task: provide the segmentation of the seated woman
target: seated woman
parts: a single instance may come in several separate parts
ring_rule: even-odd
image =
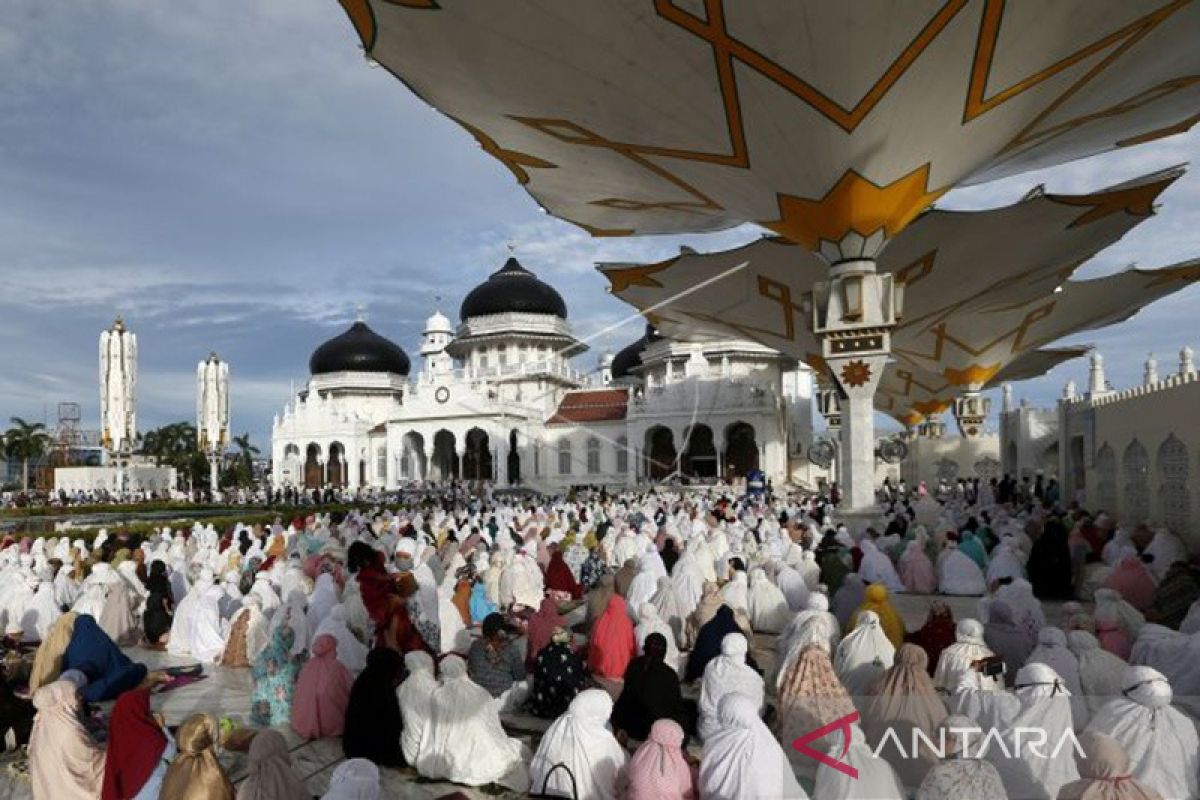
[[[159,673],[149,674],[145,666],[131,661],[101,629],[92,617],[68,612],[61,617],[51,629],[47,638],[38,649],[30,679],[31,692],[54,680],[65,670],[74,669],[83,673],[89,681],[82,694],[85,702],[96,703],[114,699],[124,691],[136,687],[148,678],[158,679]]]
[[[606,608],[593,627],[589,643],[588,664],[590,671],[600,677],[615,680],[620,678],[636,653],[634,627],[628,614],[625,600],[617,593],[609,598]]]
[[[739,624],[733,610],[728,605],[721,605],[710,620],[701,627],[696,637],[695,644],[689,656],[684,677],[685,682],[690,682],[701,678],[708,663],[720,655],[722,643],[726,635],[733,633],[746,633]],[[747,663],[757,670],[757,664],[748,656]]]
[[[499,718],[499,703],[469,677],[465,662],[457,655],[449,655],[441,663],[442,685],[432,693],[427,733],[421,746],[417,769],[422,776],[477,787],[497,782],[523,793],[530,786],[523,756],[526,752],[520,741],[505,734]]]
[[[381,795],[380,775],[377,765],[366,759],[354,758],[343,762],[335,769],[330,779],[329,788],[321,800],[377,800]]]
[[[404,723],[401,738],[401,743],[404,759],[409,765],[418,763],[422,746],[425,741],[431,710],[432,693],[439,687],[432,656],[423,651],[413,651],[405,654],[404,665],[408,674],[396,692],[401,716]]]
[[[895,663],[869,691],[863,706],[863,726],[873,748],[884,748],[881,754],[892,761],[906,786],[919,786],[938,756],[933,750],[923,745],[914,753],[911,746],[917,730],[931,741],[936,741],[939,727],[947,715],[945,705],[936,690],[927,670],[928,660],[925,651],[913,644],[905,643],[896,654]],[[897,754],[886,741],[889,735],[897,735],[906,750]]]
[[[782,747],[759,717],[755,700],[737,693],[730,693],[723,698],[718,708],[719,730],[705,745],[699,771],[700,797],[707,798],[795,798],[807,799],[807,795],[799,783]]]
[[[162,783],[161,800],[234,800],[234,791],[218,760],[215,750],[219,737],[219,730],[216,718],[209,714],[195,714],[184,721],[177,730],[178,753],[167,769]]]
[[[401,655],[393,649],[379,647],[368,653],[367,665],[354,682],[347,707],[343,743],[344,755],[350,759],[365,758],[380,766],[403,766],[405,762],[401,749],[403,725],[396,691],[403,676],[403,663]]]
[[[252,656],[261,652],[267,641],[267,620],[261,611],[261,600],[257,594],[249,594],[244,597],[241,606],[233,615],[223,651],[218,657],[216,663],[231,668],[250,668]]]
[[[94,742],[79,720],[80,697],[76,686],[68,681],[55,681],[43,686],[33,694],[33,703],[37,711],[29,743],[29,771],[34,798],[96,798],[100,796],[104,775],[104,750]]]
[[[644,655],[634,658],[624,673],[622,690],[614,706],[612,717],[613,730],[634,740],[645,740],[654,722],[660,719],[672,719],[688,730],[695,724],[684,703],[677,673],[663,662],[668,649],[665,637],[661,634],[651,634],[644,642]]]
[[[560,627],[551,632],[549,644],[541,649],[533,665],[531,690],[526,705],[528,711],[535,716],[546,719],[554,719],[563,713],[574,698],[588,682],[588,672],[581,656],[572,648],[572,634],[564,628]]]
[[[341,735],[344,729],[346,710],[353,681],[351,674],[337,659],[337,640],[325,633],[312,642],[311,652],[312,656],[300,671],[296,681],[292,705],[291,723],[294,730],[307,740]]]
[[[699,705],[699,720],[698,731],[702,739],[706,740],[716,733],[719,725],[718,716],[719,701],[727,694],[734,692],[743,694],[757,702],[761,711],[765,698],[764,681],[759,673],[747,664],[749,643],[742,633],[730,633],[725,636],[721,644],[721,654],[707,664],[703,675]]]
[[[296,677],[303,663],[303,654],[292,655],[295,633],[289,624],[283,623],[276,628],[270,643],[254,660],[251,670],[252,681],[250,718],[252,723],[259,726],[274,726],[287,724],[290,720]]]
[[[249,748],[247,760],[247,775],[238,790],[237,800],[309,800],[312,796],[295,771],[286,740],[280,733],[274,730],[264,730],[256,734]]]
[[[515,683],[525,679],[525,667],[523,657],[516,644],[510,637],[502,615],[496,612],[486,618],[481,627],[482,636],[474,641],[468,651],[466,663],[472,680],[487,690],[492,697],[499,697],[512,688]]]
[[[685,733],[677,722],[667,719],[660,719],[654,723],[647,738],[637,750],[628,764],[626,790],[623,796],[624,800],[694,800],[698,797],[696,767],[688,761],[682,749]]]
[[[823,762],[817,769],[813,796],[821,800],[856,800],[861,797],[873,800],[907,800],[908,796],[898,776],[889,761],[876,755],[867,741],[866,736],[858,723],[852,723],[837,729],[833,735],[834,740],[826,752],[835,760],[849,766],[858,773],[854,778],[841,770]]]
[[[955,715],[946,718],[942,724],[945,742],[943,758],[928,772],[916,794],[916,800],[1004,800],[1008,797],[996,768],[982,757],[979,746],[984,734],[979,725],[968,716]]]
[[[103,797],[119,800],[154,800],[158,798],[166,770],[176,753],[175,741],[162,723],[150,710],[150,693],[148,689],[138,689],[123,693],[114,704],[110,721],[104,769]]]
[[[1133,777],[1129,757],[1122,745],[1109,735],[1098,731],[1086,730],[1079,737],[1079,746],[1082,751],[1076,759],[1081,778],[1065,785],[1059,791],[1058,800],[1089,800],[1094,797],[1103,800],[1161,800],[1162,795],[1145,782],[1141,782]]]
[[[148,593],[143,614],[143,624],[145,640],[153,649],[163,649],[172,626],[174,606],[172,598],[172,589],[167,574],[166,563],[160,560],[155,560],[150,565],[146,583]]]
[[[530,765],[531,791],[554,796],[588,798],[592,800],[616,800],[623,786],[628,755],[608,728],[607,723],[613,711],[613,703],[609,694],[601,689],[589,689],[579,694],[564,714],[549,727]],[[559,765],[565,765],[566,770],[554,768]]]
[[[826,641],[804,646],[797,658],[780,674],[777,686],[778,718],[776,725],[780,741],[789,742],[814,730],[825,726],[853,712],[855,708],[846,689],[838,679],[831,663]],[[815,774],[816,765],[811,758],[802,758],[798,764],[810,778]],[[754,702],[748,698],[743,698],[748,702]],[[721,714],[719,705],[718,712],[719,719]]]

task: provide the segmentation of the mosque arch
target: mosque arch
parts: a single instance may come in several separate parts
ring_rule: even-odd
[[[1171,432],[1159,447],[1156,459],[1158,478],[1158,490],[1159,513],[1164,524],[1174,533],[1181,536],[1187,535],[1190,529],[1190,500],[1188,479],[1190,474],[1189,453],[1186,445]]]
[[[754,427],[749,423],[742,421],[737,421],[726,427],[724,432],[725,438],[725,468],[727,477],[733,478],[744,477],[751,471],[759,468],[759,451]]]
[[[715,478],[717,474],[717,453],[712,429],[707,424],[692,424],[686,431],[684,452],[681,461],[681,470],[684,474],[701,478]]]
[[[401,439],[401,452],[399,458],[399,474],[402,479],[413,480],[425,480],[428,473],[428,457],[425,451],[425,438],[420,432],[410,431],[404,434]]]
[[[674,439],[674,433],[668,428],[661,425],[656,425],[647,430],[645,436],[645,451],[647,455],[647,474],[650,479],[655,480],[663,479],[675,471],[677,454]]]
[[[487,432],[476,426],[467,431],[465,438],[465,449],[463,455],[463,471],[462,478],[470,480],[491,480],[493,476],[493,467],[491,451],[490,438]]]
[[[1122,515],[1128,523],[1135,524],[1147,521],[1150,515],[1149,470],[1149,458],[1145,446],[1135,437],[1126,448],[1122,457],[1122,472],[1124,479]]]
[[[447,429],[440,429],[433,436],[433,452],[430,467],[430,477],[435,480],[446,480],[457,479],[460,475],[458,454],[456,449],[457,443],[455,435]]]
[[[1111,445],[1105,441],[1097,451],[1095,459],[1095,465],[1098,478],[1097,487],[1098,493],[1097,502],[1100,509],[1113,513],[1117,506],[1117,467],[1115,453]]]
[[[345,447],[342,443],[334,441],[329,448],[329,456],[327,464],[327,484],[335,488],[346,487],[348,475]]]
[[[319,489],[323,483],[323,479],[321,459],[321,447],[315,443],[310,443],[306,448],[306,453],[303,472],[303,484],[306,489]]]
[[[512,429],[509,433],[508,438],[507,469],[508,482],[511,484],[519,484],[521,481],[521,460],[518,435],[517,429]]]

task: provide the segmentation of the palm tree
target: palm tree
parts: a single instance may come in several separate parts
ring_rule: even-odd
[[[232,444],[236,447],[243,462],[247,476],[252,480],[253,474],[253,458],[261,453],[260,449],[250,443],[250,437],[248,433],[241,434],[243,435],[233,437]]]
[[[51,443],[51,437],[43,423],[30,423],[17,416],[10,419],[12,426],[3,436],[3,446],[6,457],[20,459],[22,463],[22,489],[26,494],[29,489],[29,464],[31,460],[40,458],[45,455]]]

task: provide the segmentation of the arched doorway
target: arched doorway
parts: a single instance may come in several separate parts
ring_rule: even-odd
[[[334,442],[330,447],[330,451],[328,463],[328,484],[335,488],[343,488],[347,482],[347,468],[344,445],[339,442]]]
[[[443,429],[436,432],[433,442],[433,454],[431,466],[431,477],[435,480],[451,480],[459,478],[459,465],[456,450],[456,437],[450,431]]]
[[[411,431],[403,435],[401,442],[401,452],[399,468],[400,478],[408,480],[425,480],[428,473],[428,458],[425,452],[425,444],[423,436],[415,431]]]
[[[702,424],[695,424],[688,429],[685,447],[681,462],[681,469],[684,474],[701,478],[712,478],[717,476],[717,456],[713,433],[709,426]]]
[[[750,424],[739,421],[728,426],[725,431],[725,470],[727,478],[744,477],[752,470],[759,468],[759,452],[754,429]]]
[[[521,462],[519,450],[518,436],[517,429],[510,430],[509,436],[507,460],[507,469],[508,479],[510,484],[519,484],[521,480]]]
[[[306,449],[306,457],[303,474],[303,484],[306,489],[319,489],[323,483],[322,468],[320,462],[321,448],[315,443],[310,443]]]
[[[467,433],[465,439],[466,448],[463,457],[463,478],[470,480],[492,480],[492,460],[490,448],[490,438],[486,432],[479,428],[472,428]]]
[[[677,453],[674,442],[673,433],[670,429],[663,426],[655,426],[646,431],[645,449],[647,454],[647,474],[650,479],[657,480],[664,478],[674,472]]]

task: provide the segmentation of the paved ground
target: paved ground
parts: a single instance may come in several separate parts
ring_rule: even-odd
[[[208,712],[243,723],[249,719],[250,671],[208,666],[206,679],[195,684],[154,696],[152,704],[173,727],[196,712]],[[278,729],[288,741],[295,769],[315,796],[323,795],[333,770],[343,759],[339,739],[304,741],[288,727]],[[382,770],[384,778],[384,797],[437,798],[460,790],[471,798],[519,797],[496,786],[475,790],[420,778],[413,770]],[[7,756],[0,759],[0,800],[28,800],[32,795],[28,778],[19,773],[20,756]],[[534,751],[549,722],[522,714],[505,714],[502,719],[510,735],[519,738]],[[915,630],[924,622],[931,597],[899,595],[893,599],[909,630]],[[127,650],[131,657],[153,668],[194,663],[187,659],[137,648]],[[754,655],[770,676],[775,662],[774,636],[759,636],[754,641]],[[245,755],[224,751],[220,759],[236,786],[243,780],[245,773]],[[978,598],[941,598],[951,606],[956,619],[974,616]],[[1046,604],[1048,623],[1057,624],[1060,613],[1059,604]],[[606,687],[612,692],[619,691],[619,685]]]

